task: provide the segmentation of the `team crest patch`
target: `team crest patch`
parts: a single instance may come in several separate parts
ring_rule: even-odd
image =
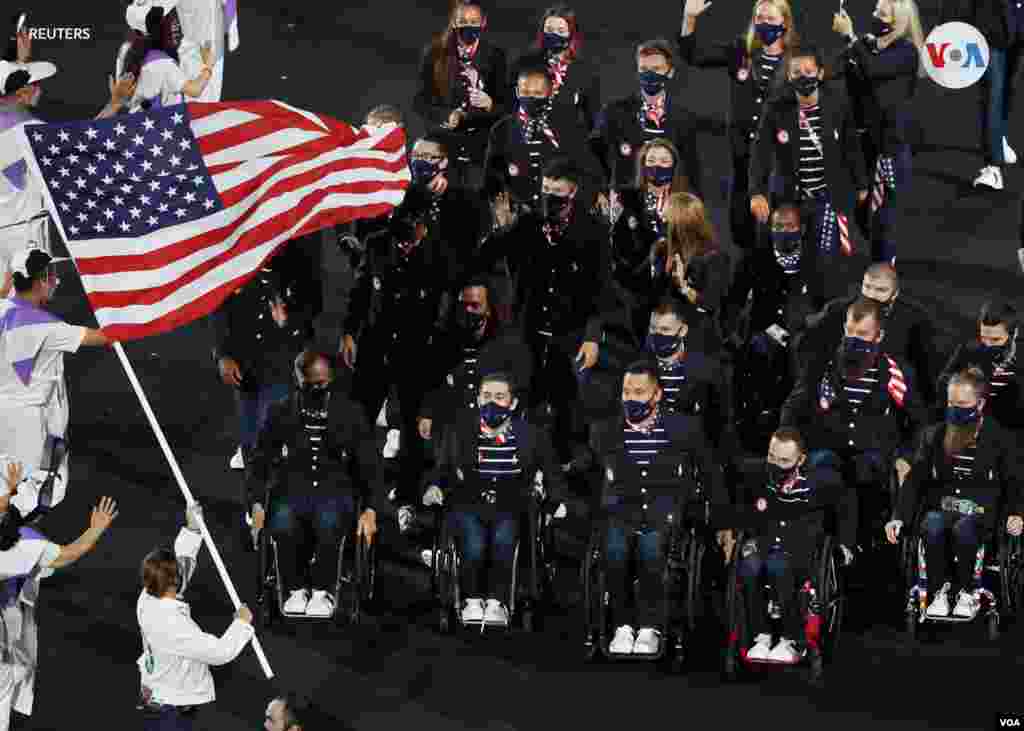
[[[738,71],[736,76],[738,81],[745,82],[749,77],[749,70],[745,68],[740,68]]]
[[[518,176],[520,171],[517,165],[513,163],[508,165],[509,174],[512,176]]]
[[[780,144],[787,144],[789,140],[788,133],[784,130],[779,130],[777,135],[777,139]]]
[[[631,145],[628,143],[623,143],[620,147],[620,151],[622,156],[627,157],[631,155],[633,150]]]
[[[767,509],[767,503],[766,499],[762,497],[758,499],[756,503],[756,507],[758,511],[763,512]]]

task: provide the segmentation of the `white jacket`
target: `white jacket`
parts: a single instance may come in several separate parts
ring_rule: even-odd
[[[137,603],[137,615],[143,639],[143,652],[138,661],[143,689],[150,690],[152,703],[181,706],[204,704],[215,700],[215,689],[209,665],[226,665],[240,654],[254,634],[254,627],[235,619],[221,637],[204,632],[191,617],[189,605],[180,600],[195,568],[197,554],[202,544],[202,535],[182,527],[174,545],[182,585],[177,599],[152,597],[143,589]]]

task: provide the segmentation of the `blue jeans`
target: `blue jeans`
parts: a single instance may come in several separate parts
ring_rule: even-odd
[[[260,432],[266,423],[269,412],[272,406],[286,400],[290,394],[289,385],[285,384],[261,385],[255,392],[236,391],[239,421],[239,442],[244,451],[255,447]]]
[[[762,552],[755,541],[752,551],[748,542],[743,548],[737,570],[739,578],[743,581],[748,626],[752,637],[768,632],[767,611],[765,604],[763,588],[765,581],[775,587],[776,601],[782,606],[783,630],[785,638],[796,641],[802,639],[800,608],[796,600],[796,580],[798,571],[807,574],[805,565],[809,556],[795,551],[789,552],[775,546],[766,546]]]
[[[987,93],[982,95],[982,116],[986,164],[1001,166],[1005,164],[1003,141],[1007,134],[1014,93],[1014,79],[1021,66],[1024,48],[1024,44],[1018,43],[1008,49],[991,48],[989,67],[984,77]]]
[[[925,552],[927,579],[926,584],[930,593],[938,592],[948,577],[947,546],[951,536],[957,560],[955,586],[968,591],[974,588],[973,575],[977,551],[981,541],[981,527],[979,518],[973,515],[969,516],[949,511],[930,511],[924,517],[922,527],[926,543]]]
[[[271,497],[267,526],[277,545],[280,572],[283,586],[288,591],[305,587],[333,591],[337,577],[337,559],[342,533],[354,524],[355,498],[347,493],[324,493],[289,494],[285,493]],[[309,564],[310,548],[317,550],[317,561],[311,568]]]
[[[635,611],[634,625],[640,628],[660,626],[663,618],[658,606],[663,594],[662,571],[664,565],[664,531],[660,529],[645,529],[639,530],[629,523],[613,519],[608,526],[605,543],[607,586],[611,593],[612,607],[617,625],[628,624],[626,617],[630,604],[634,603]],[[631,602],[633,591],[633,584],[628,567],[630,548],[634,548],[638,573],[638,581],[635,602]]]
[[[461,578],[462,594],[468,598],[495,598],[507,603],[511,597],[513,565],[519,530],[519,517],[510,513],[497,512],[487,515],[468,509],[455,509],[448,516],[448,526],[457,539],[463,569]],[[488,547],[491,555],[491,570],[488,582],[484,580],[483,574],[486,567]]]

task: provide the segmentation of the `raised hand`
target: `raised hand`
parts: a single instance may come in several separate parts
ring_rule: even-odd
[[[106,531],[110,526],[118,514],[116,503],[111,497],[103,497],[98,505],[92,511],[90,522],[90,528]]]

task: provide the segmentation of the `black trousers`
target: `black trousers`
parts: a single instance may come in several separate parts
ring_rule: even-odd
[[[784,636],[793,641],[803,641],[803,620],[798,594],[799,582],[811,577],[810,559],[814,543],[810,540],[789,540],[780,545],[766,538],[754,538],[748,540],[740,549],[740,557],[737,569],[744,589],[746,616],[738,619],[745,619],[751,631],[751,639],[768,632],[768,619],[764,588],[766,584],[773,586],[776,600],[781,609]]]
[[[579,365],[575,360],[580,345],[574,336],[546,336],[535,333],[528,340],[534,359],[534,381],[531,391],[532,407],[548,403],[552,408],[551,438],[560,460],[564,464],[572,459],[574,445],[585,440],[585,427],[580,406],[580,378],[590,378],[590,373],[579,374]]]

